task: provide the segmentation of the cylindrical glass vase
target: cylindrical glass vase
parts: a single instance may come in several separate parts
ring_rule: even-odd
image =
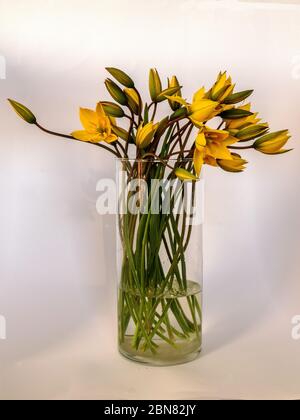
[[[134,361],[152,365],[172,365],[191,361],[201,352],[202,334],[202,230],[203,193],[202,181],[181,182],[176,176],[172,168],[177,167],[187,169],[192,168],[192,161],[188,159],[180,161],[128,160],[117,161],[118,193],[118,247],[117,251],[119,280],[118,285],[118,324],[119,350],[122,355]]]

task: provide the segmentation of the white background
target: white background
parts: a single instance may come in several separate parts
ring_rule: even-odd
[[[0,53],[6,60],[6,80],[0,80],[0,192],[0,313],[7,319],[7,341],[0,341],[0,398],[192,398],[300,398],[300,342],[291,339],[292,317],[300,312],[300,181],[299,108],[300,86],[300,6],[297,1],[257,2],[181,0],[99,0],[73,1],[0,0]],[[148,368],[133,364],[119,357],[116,348],[115,291],[116,287],[114,217],[98,217],[95,207],[97,198],[96,183],[102,177],[114,177],[114,160],[92,146],[70,142],[45,135],[17,118],[4,99],[10,97],[28,105],[46,127],[67,133],[79,128],[78,106],[93,107],[98,100],[107,98],[102,81],[106,78],[104,66],[122,67],[146,90],[149,67],[156,66],[164,78],[175,73],[185,86],[184,94],[188,97],[203,84],[210,86],[219,70],[229,70],[239,90],[254,88],[253,105],[274,130],[289,128],[294,136],[290,145],[296,149],[288,155],[269,157],[251,151],[246,155],[250,163],[245,173],[234,175],[210,168],[206,172],[205,277],[204,351],[200,359],[187,365],[169,368]]]

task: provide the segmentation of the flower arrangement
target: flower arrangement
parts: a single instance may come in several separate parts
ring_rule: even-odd
[[[269,133],[269,124],[258,119],[258,113],[252,113],[250,104],[235,106],[247,99],[253,93],[253,89],[234,93],[235,86],[225,72],[219,74],[217,80],[207,92],[203,87],[195,93],[190,104],[181,95],[182,88],[176,76],[168,79],[168,86],[163,90],[161,79],[156,69],[151,69],[149,76],[149,87],[151,102],[144,105],[140,94],[131,78],[121,70],[114,68],[107,68],[108,72],[125,88],[123,89],[110,79],[105,80],[105,85],[114,102],[98,102],[96,111],[80,108],[80,118],[84,131],[75,131],[69,136],[49,131],[40,126],[35,117],[29,109],[13,100],[9,100],[18,115],[26,121],[51,134],[95,144],[119,157],[128,158],[130,144],[136,148],[136,159],[153,158],[167,160],[175,155],[179,158],[193,156],[194,163],[193,173],[180,169],[175,170],[178,177],[187,180],[195,180],[200,174],[203,163],[231,172],[242,172],[247,162],[237,152],[241,150],[252,149],[270,155],[281,154],[290,151],[283,148],[290,137],[287,129]],[[159,103],[168,100],[172,113],[155,123],[156,114]],[[163,139],[167,129],[173,129],[172,139],[167,151]],[[210,128],[207,124],[217,116],[221,121],[216,129]],[[125,129],[118,125],[116,119],[128,119],[129,127]],[[197,136],[188,144],[194,127],[198,130]],[[125,113],[123,107],[127,108],[129,115]],[[100,143],[106,143],[112,147],[107,147]]]
[[[240,153],[251,150],[270,155],[283,154],[290,150],[284,148],[290,137],[288,129],[269,133],[268,122],[261,122],[257,112],[252,112],[250,103],[244,103],[254,90],[235,91],[235,86],[225,72],[221,72],[210,89],[200,88],[189,102],[182,96],[182,87],[176,76],[171,77],[164,88],[157,69],[151,69],[149,75],[149,86],[150,100],[145,103],[132,78],[121,70],[111,67],[106,69],[114,79],[108,78],[105,82],[106,89],[114,101],[100,101],[94,110],[80,108],[80,119],[83,129],[75,131],[68,135],[51,131],[40,125],[35,116],[27,107],[13,100],[9,100],[16,113],[27,122],[49,134],[94,145],[112,154],[119,159],[128,186],[132,180],[138,180],[138,212],[126,211],[119,214],[119,230],[122,249],[119,296],[119,341],[121,353],[135,360],[157,364],[176,363],[190,359],[191,354],[197,354],[201,347],[201,288],[190,278],[188,258],[192,241],[193,224],[186,221],[188,210],[174,214],[174,210],[185,193],[183,185],[192,184],[190,206],[194,205],[196,184],[200,177],[203,165],[209,165],[233,173],[243,172],[247,163]],[[134,193],[125,188],[119,198],[128,211]],[[169,114],[158,119],[158,107],[162,102],[169,103]],[[163,211],[166,199],[161,194],[162,188],[169,192],[169,212]],[[161,180],[160,187],[147,189],[153,179]],[[180,184],[178,188],[169,185],[174,179]],[[158,199],[157,213],[153,211],[153,202]],[[147,185],[142,188],[142,181]],[[143,196],[142,190],[148,191]]]

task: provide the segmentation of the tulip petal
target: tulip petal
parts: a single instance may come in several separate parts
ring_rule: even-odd
[[[100,101],[97,105],[96,110],[97,116],[100,118],[106,117],[106,113],[105,112],[102,104],[101,103]]]
[[[180,104],[184,106],[188,106],[188,104],[186,100],[181,97],[176,95],[172,96],[168,95],[165,95],[166,98],[172,101]]]
[[[207,99],[204,99],[194,103],[190,106],[190,110],[192,114],[190,118],[193,121],[200,122],[204,122],[212,118],[216,109],[218,105],[218,103]]]
[[[209,142],[207,146],[206,145],[207,153],[207,154],[217,159],[226,159],[231,160],[233,159],[230,152],[227,148],[227,147],[222,144],[223,143],[213,142]]]
[[[204,161],[204,155],[202,150],[202,152],[200,151],[196,148],[194,152],[194,157],[193,159],[195,171],[198,177],[199,177]]]
[[[114,142],[118,139],[117,135],[113,134],[110,134],[104,141],[109,144],[113,143]]]
[[[229,135],[228,131],[222,130],[212,129],[206,126],[204,130],[206,138],[213,140],[219,141],[223,141],[227,139],[229,136]]]
[[[92,110],[83,108],[80,108],[80,119],[82,124],[85,129],[85,130],[90,131],[96,130],[96,129],[98,122],[98,117],[96,112]]]
[[[206,140],[206,138],[204,132],[200,132],[197,136],[195,141],[196,147],[199,151],[203,150],[203,147],[205,147],[207,143]]]
[[[97,143],[101,140],[99,134],[89,133],[88,131],[82,130],[80,131],[76,131],[71,133],[71,134],[75,139],[80,140],[86,142],[93,142]]]
[[[193,103],[203,99],[205,95],[205,88],[203,87],[201,88],[194,94],[193,99]]]

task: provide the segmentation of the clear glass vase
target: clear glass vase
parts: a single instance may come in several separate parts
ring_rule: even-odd
[[[120,353],[131,360],[152,365],[172,365],[191,361],[201,352],[202,334],[202,224],[203,194],[202,181],[180,182],[171,168],[175,166],[187,169],[192,168],[192,161],[188,159],[180,161],[130,160],[118,160],[117,176],[118,180],[118,247],[117,251],[119,280],[118,285],[118,332]]]

